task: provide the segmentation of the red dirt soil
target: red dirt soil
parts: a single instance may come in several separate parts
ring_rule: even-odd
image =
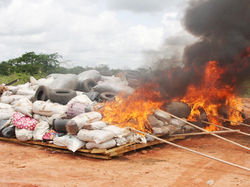
[[[209,159],[166,144],[159,145],[149,148],[129,153],[124,156],[108,160],[93,159],[77,155],[58,153],[54,150],[48,149],[43,147],[37,148],[11,143],[0,141],[0,186],[94,186],[92,187],[100,186],[104,187],[115,186],[171,186],[175,187],[192,186],[214,186],[218,187],[225,186],[235,186],[246,187],[250,186],[250,172]],[[207,154],[250,168],[250,162],[249,151],[209,135],[190,137],[184,140],[176,141],[176,143]],[[250,137],[234,133],[224,135],[224,137],[235,141],[243,145],[250,147]],[[250,134],[250,128],[241,126],[241,130]]]
[[[211,180],[215,183],[211,186],[250,186],[250,172],[227,165],[168,145],[159,145],[139,151],[130,153],[124,156],[110,160],[103,160],[88,158],[78,155],[58,153],[44,148],[37,148],[5,142],[0,142],[0,186],[104,186],[200,186],[210,186],[206,183]],[[206,136],[193,137],[176,142],[179,144],[216,157],[250,168],[249,151],[233,145],[211,136],[205,135]],[[224,136],[244,145],[250,146],[250,138],[246,136],[234,134],[228,134]]]

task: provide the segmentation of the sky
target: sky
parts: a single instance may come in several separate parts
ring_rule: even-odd
[[[180,52],[186,44],[193,40],[192,38],[184,29],[181,22],[188,0],[0,0],[0,62],[9,59],[18,57],[27,52],[33,51],[38,54],[41,53],[57,53],[62,56],[61,61],[68,67],[79,66],[89,66],[93,67],[101,64],[105,64],[112,68],[128,68],[133,69],[144,66],[155,59],[148,56],[163,55],[168,51],[172,51],[173,46]]]

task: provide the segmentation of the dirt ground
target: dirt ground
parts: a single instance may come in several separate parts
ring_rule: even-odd
[[[130,153],[124,156],[110,160],[102,160],[83,157],[78,155],[58,153],[44,148],[37,148],[5,142],[0,142],[0,186],[98,186],[176,186],[237,186],[250,186],[250,172],[218,162],[165,144],[154,146],[150,148]],[[184,140],[179,140],[176,143],[231,162],[250,168],[250,162],[249,151],[233,145],[211,136],[207,135],[205,136],[191,137]],[[228,134],[224,136],[250,147],[250,137],[234,134]]]

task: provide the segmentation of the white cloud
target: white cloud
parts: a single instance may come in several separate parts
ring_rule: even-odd
[[[103,1],[97,0],[92,1],[88,0],[83,1],[79,0],[70,1],[66,0],[13,0],[11,1],[0,1],[0,11],[0,61],[16,57],[26,52],[31,51],[38,53],[52,53],[57,52],[64,57],[64,60],[70,60],[74,65],[93,66],[100,64],[107,64],[111,67],[125,67],[136,68],[144,63],[143,55],[142,51],[153,50],[157,50],[164,41],[164,38],[180,27],[175,25],[180,18],[173,13],[164,13],[155,15],[145,14],[150,23],[157,15],[159,20],[163,19],[162,22],[151,24],[142,24],[139,20],[135,21],[137,18],[136,14],[126,15],[121,19],[121,12],[106,7]]]

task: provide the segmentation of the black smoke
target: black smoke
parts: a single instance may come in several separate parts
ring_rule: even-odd
[[[182,60],[185,65],[182,67],[175,67],[163,69],[161,63],[159,63],[157,69],[154,73],[154,78],[160,85],[162,94],[171,97],[181,96],[181,95],[185,94],[187,86],[190,84],[199,84],[204,72],[206,63],[209,61],[214,60],[218,61],[220,67],[222,67],[226,70],[221,81],[227,84],[234,84],[239,85],[241,81],[250,76],[250,66],[249,49],[247,53],[247,48],[250,47],[250,0],[197,0],[195,1],[190,1],[188,8],[187,7],[183,21],[183,25],[187,31],[199,38],[197,42],[185,47]]]

